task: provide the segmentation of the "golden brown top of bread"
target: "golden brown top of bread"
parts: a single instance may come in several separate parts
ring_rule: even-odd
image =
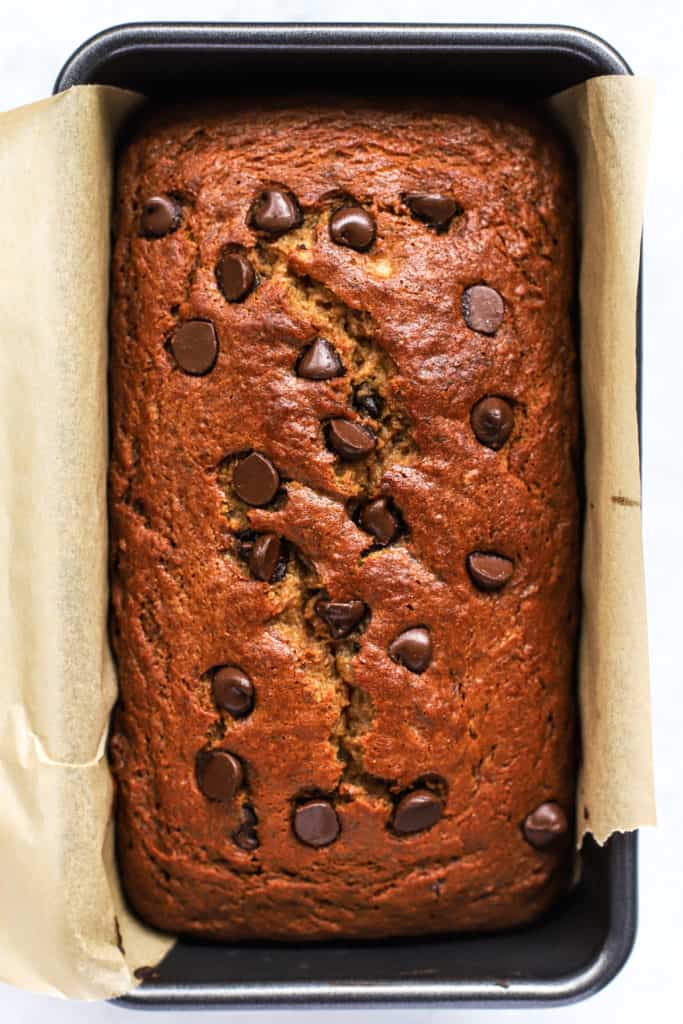
[[[129,899],[145,918],[168,930],[232,939],[367,936],[506,926],[529,919],[550,903],[567,878],[567,837],[542,845],[554,827],[566,832],[559,808],[523,827],[537,807],[553,801],[571,815],[574,779],[572,679],[577,608],[578,533],[576,356],[571,320],[574,279],[573,177],[563,145],[548,124],[527,112],[500,106],[348,103],[167,110],[146,115],[120,156],[113,263],[111,390],[112,634],[122,692],[111,745],[119,802],[119,854]]]

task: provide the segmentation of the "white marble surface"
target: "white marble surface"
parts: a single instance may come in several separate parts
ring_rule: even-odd
[[[120,22],[138,20],[202,20],[498,22],[565,23],[592,30],[612,43],[638,72],[656,76],[659,85],[646,218],[645,302],[644,491],[645,532],[659,818],[660,828],[641,837],[640,926],[635,952],[621,975],[604,992],[578,1006],[534,1012],[533,1022],[620,1022],[650,1020],[674,1021],[680,1012],[678,982],[680,921],[683,915],[683,818],[680,795],[680,747],[683,736],[683,679],[678,646],[681,607],[678,558],[683,551],[683,473],[681,419],[683,368],[682,268],[683,98],[683,6],[679,0],[571,0],[519,0],[515,3],[480,0],[475,4],[401,0],[348,0],[341,6],[318,0],[252,0],[244,5],[226,0],[184,2],[145,0],[3,0],[0,39],[0,110],[47,96],[62,62],[80,42],[98,30]],[[9,1024],[66,1024],[122,1022],[126,1011],[107,1004],[75,1004],[21,993],[0,985],[0,1020]],[[363,1011],[309,1011],[304,1017],[309,1024],[340,1024],[356,1017],[375,1022],[457,1024],[491,1020],[491,1011]],[[153,1019],[168,1024],[201,1024],[220,1019],[264,1024],[273,1013],[161,1012]],[[303,1016],[299,1011],[278,1013],[277,1022],[292,1024]],[[507,1011],[506,1021],[527,1020],[529,1011]]]

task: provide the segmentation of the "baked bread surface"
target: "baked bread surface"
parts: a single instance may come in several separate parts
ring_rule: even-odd
[[[365,937],[502,928],[526,922],[548,907],[567,884],[574,785],[574,655],[578,606],[579,516],[576,476],[579,413],[571,313],[574,290],[573,177],[564,146],[544,120],[511,106],[349,103],[167,109],[146,114],[120,153],[111,302],[111,469],[112,640],[121,688],[109,746],[117,790],[118,855],[128,899],[144,919],[167,931],[227,940]],[[356,249],[332,238],[329,221],[349,206],[369,213],[376,235],[368,246]],[[287,196],[299,222],[279,233],[259,228],[253,204],[266,190]],[[498,447],[482,443],[474,429],[476,405],[488,396],[500,399],[509,434]],[[529,841],[528,816],[547,804],[566,814],[547,843]],[[221,666],[247,677],[237,715],[218,704]],[[453,198],[458,208],[445,225],[428,221],[414,195]],[[221,261],[237,254],[254,270],[254,287],[240,300],[225,299],[238,264]],[[308,358],[338,373],[318,380],[298,372],[316,338],[327,343]],[[176,334],[189,320],[212,325],[218,350],[212,362],[211,337]],[[251,474],[240,489],[234,473],[251,452],[268,460]],[[260,505],[239,496],[268,488],[269,466],[276,471],[276,493]],[[334,442],[339,420],[362,427],[369,449],[358,432]],[[384,498],[369,520],[360,521],[370,502]],[[479,567],[471,554],[502,559]]]

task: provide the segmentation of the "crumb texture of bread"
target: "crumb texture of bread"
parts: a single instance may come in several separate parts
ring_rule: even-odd
[[[575,771],[574,680],[578,612],[580,423],[574,329],[574,178],[566,145],[542,116],[512,106],[302,102],[151,109],[133,127],[119,157],[112,266],[110,404],[111,634],[121,688],[109,748],[117,791],[117,846],[125,891],[141,918],[169,932],[229,941],[364,938],[511,927],[532,920],[569,885]],[[549,803],[565,810],[564,837],[550,811],[524,833],[528,815]]]

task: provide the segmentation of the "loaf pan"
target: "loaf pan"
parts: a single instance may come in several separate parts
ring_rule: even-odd
[[[370,1006],[535,1006],[573,1002],[596,992],[618,973],[631,951],[636,931],[637,877],[636,834],[616,834],[602,849],[589,840],[584,846],[581,881],[543,921],[513,932],[488,935],[450,935],[420,939],[295,945],[262,944],[238,946],[179,941],[151,978],[118,1002],[139,1008],[166,1005],[205,1007]],[[55,83],[55,92],[79,84],[111,84],[163,98],[205,93],[235,95],[260,91],[333,90],[336,85],[361,92],[398,91],[405,82],[413,92],[487,93],[501,96],[543,97],[598,75],[632,73],[623,58],[599,38],[577,29],[555,26],[158,24],[125,25],[108,29],[83,44],[66,62]],[[638,353],[640,373],[640,326],[638,322]]]

